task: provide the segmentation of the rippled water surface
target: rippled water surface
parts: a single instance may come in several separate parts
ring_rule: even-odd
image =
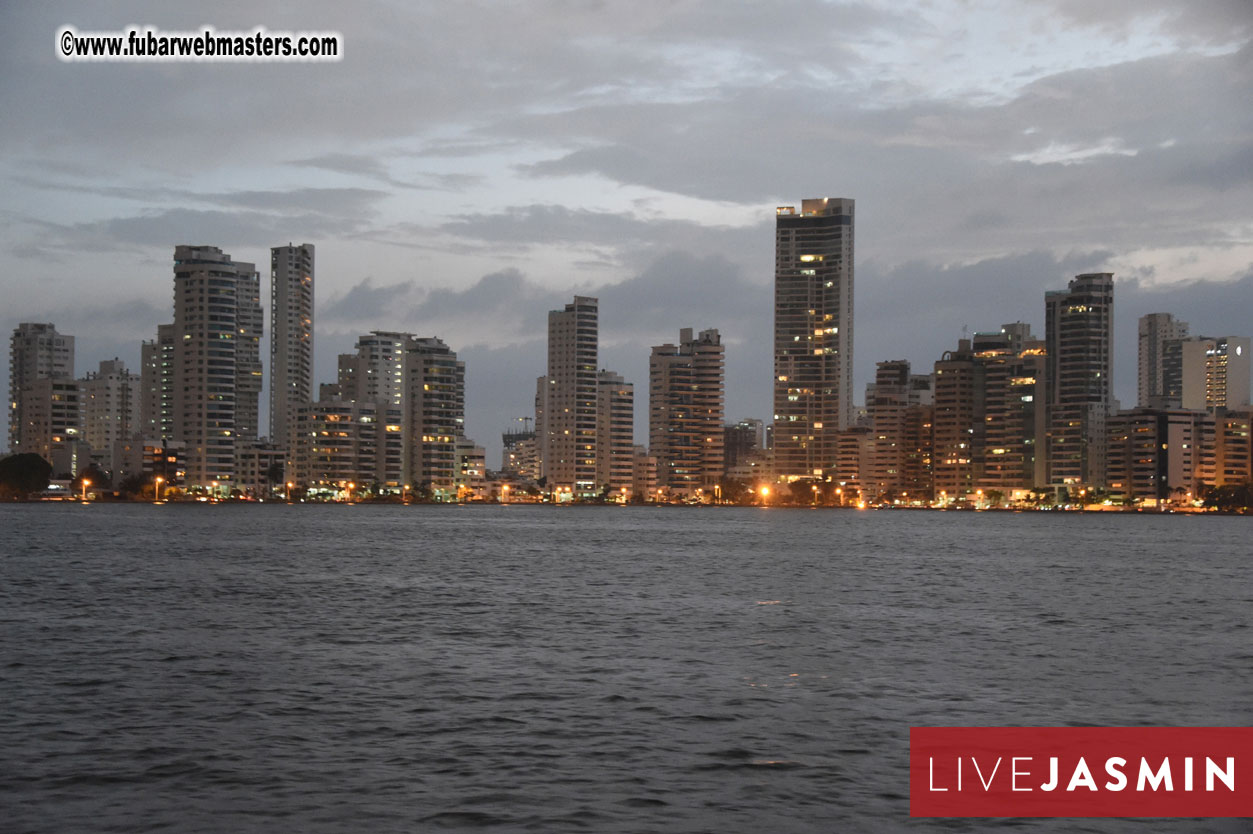
[[[7,506],[0,506],[0,828],[6,832],[135,831],[383,831],[807,832],[983,829],[1007,825],[1047,831],[1246,830],[1247,821],[941,821],[908,819],[907,754],[910,725],[1246,725],[1253,722],[1252,590],[1248,518],[640,508],[285,506]]]

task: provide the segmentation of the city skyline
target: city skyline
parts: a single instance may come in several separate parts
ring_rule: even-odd
[[[489,15],[471,6],[429,12],[310,4],[301,10],[301,26],[343,32],[346,57],[335,65],[60,64],[50,46],[56,26],[106,30],[142,20],[170,28],[277,24],[291,9],[263,5],[214,12],[137,2],[107,9],[45,4],[0,11],[12,39],[0,88],[5,111],[24,115],[0,126],[6,222],[0,249],[7,331],[22,321],[52,321],[79,339],[79,357],[116,357],[139,368],[138,344],[164,316],[170,245],[215,244],[242,261],[263,264],[270,247],[303,239],[318,243],[319,316],[314,378],[333,379],[335,357],[369,329],[402,330],[444,337],[470,367],[468,435],[489,439],[528,409],[545,339],[527,324],[577,293],[602,299],[601,363],[638,382],[648,371],[635,346],[663,342],[679,324],[719,328],[727,349],[728,418],[770,413],[770,358],[744,349],[770,332],[772,209],[808,194],[847,194],[859,200],[856,392],[873,379],[876,360],[904,358],[923,368],[960,333],[1019,318],[1044,331],[1037,295],[1076,274],[1110,271],[1116,275],[1115,396],[1134,402],[1135,345],[1126,339],[1141,314],[1166,310],[1217,333],[1247,332],[1239,314],[1253,305],[1249,164],[1249,19],[1243,4],[1087,4],[1041,0],[1011,5],[762,4],[734,11],[683,3],[573,12],[541,3]]]

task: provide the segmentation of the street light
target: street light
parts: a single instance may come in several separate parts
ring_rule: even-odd
[[[162,476],[155,476],[155,499],[154,503],[160,503],[160,493],[161,485],[164,480]]]
[[[218,481],[214,480],[211,483],[212,490],[211,495],[212,500],[215,501],[217,500]]]
[[[503,484],[501,488],[501,503],[508,503],[509,484]]]
[[[402,487],[402,504],[408,504],[408,492],[410,489],[410,485],[405,483]]]
[[[88,479],[84,478],[81,482],[82,495],[82,499],[83,503],[87,503],[87,488],[93,483]]]
[[[355,487],[355,482],[350,482],[347,486],[347,499],[350,504],[352,501],[352,491]]]

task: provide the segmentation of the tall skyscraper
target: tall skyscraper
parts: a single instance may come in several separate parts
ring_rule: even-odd
[[[60,334],[52,323],[20,323],[12,332],[10,350],[9,410],[9,448],[12,452],[35,451],[27,446],[41,442],[31,439],[29,443],[23,440],[23,426],[29,420],[22,414],[28,398],[23,391],[40,379],[72,380],[74,373],[74,337]]]
[[[361,460],[366,460],[371,436],[388,448],[379,450],[377,460],[388,476],[377,481],[379,488],[399,492],[406,485],[428,491],[439,500],[454,498],[463,473],[458,449],[464,447],[465,365],[441,339],[401,332],[375,331],[358,338],[355,354],[340,354],[338,383],[323,386],[318,403],[298,409],[300,431],[319,421],[334,422],[337,414],[352,414],[351,419],[367,425],[373,418],[387,421],[377,433],[359,432],[363,452],[353,452]],[[311,478],[310,485],[327,481],[328,474],[316,475],[317,464],[329,443],[307,441],[302,436],[296,446],[303,461],[296,466],[297,478]],[[399,449],[400,467],[392,467],[392,445]],[[344,404],[370,405],[371,409],[344,410]],[[373,463],[351,465],[368,469]],[[346,462],[349,453],[340,453]]]
[[[271,314],[269,436],[270,442],[281,448],[290,447],[290,428],[297,410],[312,401],[313,393],[314,283],[315,261],[314,245],[289,245],[271,248]]]
[[[634,385],[626,382],[621,375],[609,370],[602,370],[598,373],[596,455],[596,482],[598,490],[608,489],[614,497],[629,497],[633,480],[634,434]]]
[[[455,498],[461,473],[458,458],[458,444],[464,442],[465,364],[439,338],[412,338],[405,345],[404,365],[406,422],[406,469],[408,482],[417,487],[425,486],[435,491],[440,498]]]
[[[598,299],[589,297],[576,296],[564,309],[550,311],[548,319],[548,371],[537,391],[537,415],[536,424],[541,456],[541,471],[549,491],[577,498],[593,497],[596,493],[596,446],[598,342]]]
[[[187,444],[187,482],[203,486],[215,481],[228,485],[234,480],[236,447],[239,440],[256,439],[262,374],[260,351],[263,315],[260,303],[259,276],[253,264],[233,261],[217,247],[178,245],[174,254],[174,365],[173,430],[175,438]]]
[[[680,330],[679,345],[667,344],[653,347],[650,359],[649,412],[650,451],[658,460],[658,487],[665,487],[673,496],[694,497],[699,493],[710,501],[723,473],[724,461],[724,351],[717,329],[703,330],[694,338],[691,327]]]
[[[1250,404],[1250,339],[1246,337],[1199,337],[1181,341],[1182,406],[1187,409],[1200,410],[1219,408],[1238,408]]]
[[[854,201],[848,198],[803,199],[800,213],[790,206],[777,208],[776,220],[774,364],[774,454],[776,474],[788,479],[820,477],[835,465],[838,432],[852,424]]]
[[[974,491],[981,476],[981,457],[985,435],[985,415],[986,369],[976,356],[970,339],[962,338],[956,350],[946,351],[934,365],[933,460],[933,484],[935,492],[945,499],[962,499]]]
[[[1046,329],[1048,413],[1048,449],[1049,483],[1056,486],[1104,486],[1107,442],[1106,419],[1112,409],[1113,277],[1111,273],[1080,274],[1069,282],[1067,290],[1046,292]]]
[[[173,324],[158,325],[156,340],[141,342],[140,434],[145,438],[167,440],[173,439],[175,338]]]
[[[1170,344],[1188,336],[1188,323],[1176,319],[1169,313],[1153,313],[1140,317],[1138,324],[1138,379],[1137,402],[1138,407],[1166,408],[1180,406],[1181,391],[1171,389],[1172,376],[1177,381],[1179,373],[1172,374],[1168,368],[1171,354]],[[1179,355],[1176,348],[1174,355],[1176,362]]]
[[[140,411],[141,375],[129,372],[121,359],[100,361],[98,370],[79,380],[80,396],[83,403],[83,435],[92,450],[92,459],[99,465],[112,472],[117,468],[114,459],[114,446],[119,441],[129,439],[141,430]]]
[[[892,491],[906,492],[921,498],[916,490],[911,492],[906,482],[906,463],[917,454],[917,449],[910,443],[920,417],[912,412],[921,407],[931,405],[933,395],[930,375],[910,374],[910,362],[903,359],[877,363],[876,382],[867,389],[866,404],[873,437],[873,448],[864,485],[871,498]]]

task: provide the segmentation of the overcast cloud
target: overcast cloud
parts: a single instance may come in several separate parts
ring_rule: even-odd
[[[269,246],[303,241],[317,244],[317,376],[327,382],[359,332],[388,328],[441,336],[467,360],[469,431],[495,455],[499,432],[531,409],[535,377],[544,372],[545,313],[577,292],[601,297],[602,363],[633,380],[642,407],[649,345],[675,339],[680,327],[718,327],[728,345],[728,417],[769,415],[773,209],[808,197],[845,196],[857,199],[856,389],[883,359],[907,358],[924,370],[963,333],[1022,319],[1043,330],[1043,294],[1083,270],[1109,270],[1117,276],[1115,392],[1134,400],[1134,319],[1145,312],[1173,311],[1202,333],[1249,335],[1253,295],[1253,11],[1247,0],[1019,0],[945,0],[917,4],[788,0],[742,4],[715,2],[375,3],[249,3],[217,8],[171,2],[3,4],[0,14],[6,47],[0,54],[0,328],[40,319],[78,337],[78,372],[117,354],[136,367],[140,342],[170,317],[172,248],[179,243],[216,244],[239,260],[266,263]],[[56,31],[67,24],[85,32],[129,27],[330,30],[344,34],[344,60],[322,64],[62,63],[53,54]]]

